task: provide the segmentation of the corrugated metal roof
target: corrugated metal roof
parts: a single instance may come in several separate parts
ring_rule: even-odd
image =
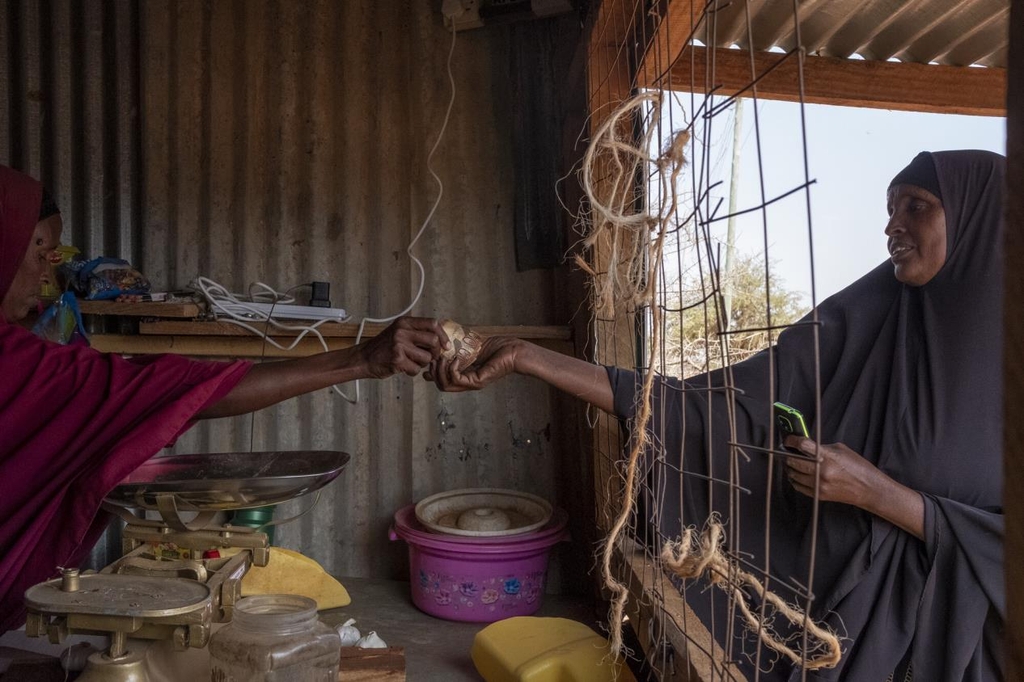
[[[978,65],[1005,68],[1008,42],[1009,1],[1002,0],[805,0],[798,3],[801,41],[809,54],[846,58],[856,54],[866,59],[935,63],[956,66]],[[756,50],[793,49],[797,44],[792,2],[770,1],[735,2],[731,0],[717,0],[708,6],[707,26],[698,31],[697,38],[706,44],[747,47],[752,42]],[[746,8],[749,7],[752,39],[748,39]]]

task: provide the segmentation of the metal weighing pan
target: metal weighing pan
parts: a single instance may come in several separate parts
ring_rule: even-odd
[[[106,501],[120,507],[160,511],[170,499],[177,510],[198,512],[245,509],[280,503],[320,489],[339,475],[350,459],[348,454],[337,451],[292,451],[177,455],[153,458],[144,463],[107,495]]]

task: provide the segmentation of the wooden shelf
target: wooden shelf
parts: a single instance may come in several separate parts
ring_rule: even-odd
[[[155,320],[139,323],[139,335],[208,336],[231,336],[254,337],[253,333],[237,325],[226,322],[210,321]],[[537,326],[519,325],[491,326],[466,325],[472,329],[486,335],[509,335],[532,340],[559,340],[566,341],[571,339],[571,329],[567,326]],[[355,323],[345,323],[329,322],[318,327],[318,331],[326,338],[357,338],[359,325]],[[252,323],[251,326],[276,338],[287,338],[297,336],[302,329],[285,330],[269,326],[264,323]],[[364,329],[364,336],[369,337],[376,336],[389,325],[367,323]],[[300,321],[287,322],[283,323],[299,327],[304,324]]]
[[[293,350],[281,350],[251,331],[229,322],[196,320],[203,312],[202,304],[163,302],[122,303],[111,301],[83,301],[79,302],[82,314],[152,318],[137,321],[138,334],[111,334],[99,333],[90,335],[90,342],[97,350],[128,355],[143,355],[167,353],[216,358],[277,358],[307,356],[322,352],[324,348],[316,338],[310,335],[300,341]],[[486,335],[507,335],[529,340],[561,352],[572,353],[572,329],[567,326],[490,325],[467,325]],[[359,331],[358,323],[327,322],[317,328],[331,350],[353,347]],[[251,322],[252,327],[267,334],[280,345],[289,345],[302,331],[305,321],[284,321],[297,329],[281,329],[262,323]],[[370,323],[365,325],[363,338],[373,338],[387,328],[386,324]]]
[[[130,355],[148,355],[168,353],[190,356],[217,358],[279,358],[308,356],[323,352],[323,348],[316,339],[304,339],[291,351],[280,350],[257,336],[196,336],[93,334],[89,337],[92,347],[102,352]],[[327,338],[328,350],[337,350],[354,346],[353,339]]]
[[[200,316],[203,312],[203,308],[198,303],[190,302],[141,302],[133,303],[127,302],[80,300],[77,303],[82,314],[110,315],[138,317],[177,318],[193,319]]]
[[[313,355],[325,351],[317,339],[310,337],[304,338],[291,350],[282,350],[246,330],[226,323],[205,322],[156,321],[139,323],[140,333],[128,335],[116,334],[91,334],[90,343],[99,351],[129,355],[146,355],[168,353],[211,358],[281,358]],[[471,327],[487,335],[508,335],[529,340],[556,351],[571,355],[574,351],[570,327],[558,326],[475,326]],[[359,325],[346,323],[333,323],[320,328],[330,351],[353,347]],[[289,344],[298,332],[282,332],[279,336],[276,329],[271,338],[283,345]],[[364,334],[365,338],[374,337],[387,326],[367,324]]]

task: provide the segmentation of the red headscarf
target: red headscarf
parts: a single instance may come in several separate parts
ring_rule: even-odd
[[[251,364],[244,362],[196,362],[173,354],[131,361],[81,346],[61,346],[42,340],[0,316],[0,633],[19,625],[24,619],[23,594],[29,586],[57,575],[57,566],[76,566],[105,527],[106,517],[97,513],[104,496],[140,464],[174,441],[191,424],[195,415],[227,394],[243,378]],[[7,292],[25,254],[40,211],[42,188],[39,182],[0,165],[0,301]]]

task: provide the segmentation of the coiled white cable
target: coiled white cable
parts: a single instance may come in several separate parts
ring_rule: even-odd
[[[426,163],[428,171],[436,183],[437,187],[437,196],[417,233],[407,247],[406,252],[419,271],[420,278],[416,295],[405,309],[398,313],[391,316],[378,318],[363,317],[360,323],[355,342],[360,344],[366,323],[389,323],[409,313],[416,305],[422,296],[425,283],[425,269],[422,263],[413,253],[414,248],[430,223],[442,199],[444,188],[443,182],[432,166],[432,159],[442,140],[450,119],[456,95],[456,87],[452,69],[452,61],[456,40],[456,32],[453,24],[452,31],[452,38],[446,62],[446,68],[451,90],[450,96],[443,121],[435,141],[428,154]],[[355,387],[356,403],[360,395],[359,381],[355,381]]]
[[[289,304],[295,301],[287,292],[282,293],[261,282],[253,282],[249,287],[248,296],[232,293],[220,284],[207,277],[198,276],[193,285],[204,297],[219,320],[241,327],[262,338],[272,346],[285,351],[291,351],[308,335],[314,335],[326,353],[330,348],[318,328],[330,320],[321,320],[308,325],[298,325],[284,324],[273,317],[273,308],[269,311],[247,304],[252,303]],[[270,336],[267,328],[260,329],[252,325],[261,323],[282,331],[299,332],[289,344],[280,343]],[[354,403],[358,402],[358,395],[354,400],[335,385],[331,389],[348,402]]]

